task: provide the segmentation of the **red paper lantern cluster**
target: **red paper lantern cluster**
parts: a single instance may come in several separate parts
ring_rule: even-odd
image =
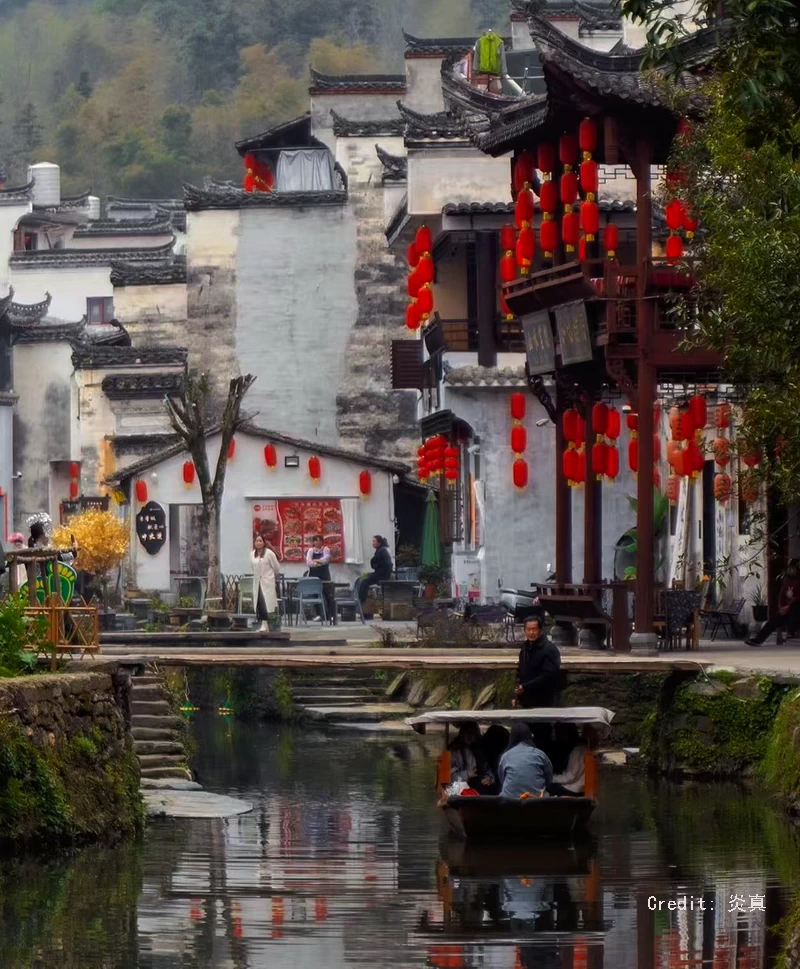
[[[362,497],[369,497],[372,490],[372,477],[370,471],[365,469],[360,472],[359,477],[359,490]]]
[[[499,267],[500,277],[503,282],[512,282],[517,276],[517,262],[515,254],[517,249],[517,235],[514,225],[506,224],[500,230],[499,237],[501,254]],[[502,310],[507,320],[513,319],[513,315],[501,291],[500,298]]]
[[[314,455],[309,458],[307,464],[309,476],[314,484],[317,484],[321,478],[321,460],[318,456]]]
[[[418,475],[422,481],[426,481],[431,477],[435,477],[439,475],[445,470],[447,442],[444,436],[436,435],[427,439],[417,452],[418,462]]]
[[[595,240],[599,230],[599,210],[596,200],[596,196],[598,188],[598,171],[597,164],[592,157],[597,145],[597,126],[594,120],[587,118],[579,124],[578,142],[582,155],[581,172],[581,185],[584,195],[584,200],[581,204],[580,217],[581,227],[584,234],[582,240],[584,244],[584,259],[586,251],[586,243],[590,243]]]
[[[621,417],[619,411],[603,402],[596,402],[592,409],[592,428],[596,438],[592,451],[592,469],[597,476],[612,481],[618,476],[620,467],[619,451],[616,442],[621,432]]]
[[[676,405],[671,408],[668,416],[671,438],[667,445],[667,461],[675,474],[684,477],[697,478],[703,469],[705,462],[705,455],[703,445],[703,429],[708,422],[707,405],[705,398],[701,395],[694,395],[689,401],[685,411]]]
[[[562,468],[565,479],[570,487],[578,487],[586,481],[586,454],[585,450],[586,428],[585,420],[576,409],[570,408],[564,411],[562,418],[562,425],[563,435],[568,445],[562,459]]]
[[[528,481],[528,469],[527,462],[522,456],[527,448],[527,430],[522,424],[526,411],[526,399],[524,394],[520,392],[515,392],[510,395],[509,402],[509,407],[512,423],[510,438],[511,449],[515,457],[512,467],[512,479],[516,488],[522,488],[526,486]],[[524,473],[521,469],[524,464]]]
[[[444,476],[448,487],[455,487],[457,481],[459,476],[460,458],[460,453],[458,447],[447,445],[444,450]]]
[[[411,301],[406,308],[406,327],[415,332],[430,318],[434,305],[432,287],[435,277],[435,268],[432,255],[433,243],[431,230],[423,224],[417,231],[414,241],[408,245],[407,256],[410,273],[407,282],[407,291]]]
[[[277,450],[274,444],[267,444],[264,448],[264,458],[267,469],[274,470],[277,465]]]
[[[669,232],[665,248],[667,260],[674,263],[679,260],[683,255],[684,248],[681,230],[685,233],[687,240],[692,240],[698,226],[698,221],[695,215],[691,213],[684,202],[678,198],[672,198],[665,207],[665,218]],[[679,180],[672,179],[674,184],[678,184]],[[668,173],[668,181],[670,181],[670,174]]]
[[[578,175],[575,170],[578,159],[578,138],[573,134],[565,133],[561,138],[559,144],[559,158],[563,166],[563,172],[560,182],[560,200],[564,208],[561,227],[561,235],[566,253],[574,253],[579,239],[579,215],[572,210],[578,196]]]
[[[141,504],[146,504],[148,500],[148,490],[146,481],[142,479],[137,479],[135,483],[135,492],[136,500]]]
[[[525,190],[530,188],[534,180],[536,161],[530,151],[524,149],[517,158],[514,168],[513,180],[515,193]]]
[[[80,484],[79,480],[80,472],[80,468],[78,462],[72,462],[70,465],[70,476],[69,495],[71,500],[77,499],[80,493]]]
[[[545,143],[538,146],[538,166],[542,176],[542,182],[540,192],[540,207],[542,215],[542,220],[540,226],[540,242],[545,260],[552,260],[559,241],[558,236],[558,225],[555,220],[560,194],[559,188],[553,179],[553,174],[555,166],[555,147],[551,144]]]

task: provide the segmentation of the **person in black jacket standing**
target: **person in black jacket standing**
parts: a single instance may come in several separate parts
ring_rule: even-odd
[[[517,671],[518,683],[514,704],[523,708],[552,707],[559,687],[561,660],[559,649],[545,636],[542,620],[537,617],[529,617],[525,622],[524,628],[526,640],[520,651]]]
[[[362,579],[359,586],[359,597],[363,605],[367,597],[370,586],[391,579],[393,570],[393,563],[386,538],[375,534],[371,542],[375,552],[370,562],[370,566],[373,571]]]

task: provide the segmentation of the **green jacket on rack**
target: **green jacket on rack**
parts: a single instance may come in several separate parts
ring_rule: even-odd
[[[503,40],[496,34],[490,31],[479,38],[476,45],[477,62],[474,66],[474,72],[480,74],[501,75],[501,54],[503,47]]]

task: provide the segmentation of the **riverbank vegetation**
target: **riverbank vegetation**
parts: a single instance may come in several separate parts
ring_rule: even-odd
[[[180,195],[183,182],[210,177],[240,179],[242,168],[232,142],[308,111],[309,65],[330,73],[402,72],[403,29],[426,36],[464,36],[488,25],[507,28],[507,0],[330,0],[322,4],[309,0],[198,0],[63,0],[57,3],[11,0],[0,7],[0,145],[14,181],[19,183],[29,162],[47,160],[61,164],[63,192],[167,197]]]

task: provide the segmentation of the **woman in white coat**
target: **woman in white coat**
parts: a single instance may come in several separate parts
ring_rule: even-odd
[[[280,567],[277,557],[272,549],[267,547],[262,537],[258,534],[255,539],[251,560],[253,571],[253,589],[256,602],[256,610],[257,616],[261,621],[261,631],[265,632],[268,628],[268,615],[277,611],[278,605],[276,582],[280,571]]]

